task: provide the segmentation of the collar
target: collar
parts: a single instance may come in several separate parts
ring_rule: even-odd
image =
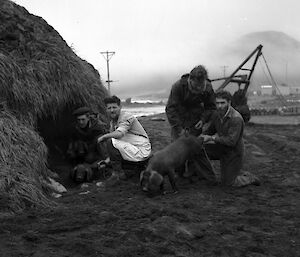
[[[231,118],[233,113],[233,107],[230,105],[228,108],[228,109],[225,114],[223,118],[222,117],[223,120],[228,117],[229,118]]]

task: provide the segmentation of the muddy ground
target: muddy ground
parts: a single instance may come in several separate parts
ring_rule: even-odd
[[[196,257],[201,256],[237,256],[260,257],[264,256],[293,257],[300,256],[300,236],[299,232],[300,220],[300,157],[300,126],[272,126],[248,125],[245,132],[247,158],[244,169],[257,174],[262,180],[262,186],[251,186],[239,189],[225,188],[217,186],[209,186],[195,178],[193,183],[185,179],[179,181],[180,194],[174,195],[147,197],[139,189],[137,176],[115,188],[98,187],[95,182],[88,184],[88,187],[73,186],[67,181],[63,181],[70,189],[60,198],[54,200],[58,205],[53,209],[33,209],[11,216],[0,216],[0,256],[103,256],[107,257],[158,256]],[[170,142],[169,127],[166,121],[153,120],[149,117],[140,118],[151,138],[154,150],[158,150]],[[62,180],[66,177],[57,165],[57,170]],[[216,161],[214,165],[218,168]]]

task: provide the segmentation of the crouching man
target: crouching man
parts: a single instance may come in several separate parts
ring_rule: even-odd
[[[98,146],[97,141],[98,137],[106,133],[107,133],[106,124],[102,122],[98,119],[92,117],[90,108],[86,107],[80,107],[73,112],[73,115],[76,120],[76,124],[74,125],[70,134],[71,136],[71,140],[68,147],[67,155],[73,166],[75,166],[70,175],[72,179],[78,182],[90,181],[93,177],[93,170],[97,168],[97,163],[102,160],[107,160],[108,154],[105,145]]]
[[[73,112],[73,115],[76,120],[76,124],[73,126],[73,130],[71,132],[71,140],[68,147],[67,154],[70,160],[75,164],[87,163],[91,164],[95,162],[106,158],[107,156],[105,147],[99,147],[97,144],[97,138],[103,134],[107,133],[106,124],[95,118],[91,117],[91,111],[89,107],[80,107]]]
[[[117,184],[120,179],[126,179],[126,175],[122,167],[123,160],[134,162],[140,162],[146,160],[149,156],[151,152],[151,145],[148,136],[146,132],[135,116],[122,111],[121,113],[121,100],[116,96],[103,99],[106,106],[106,110],[110,120],[110,132],[99,137],[98,138],[98,143],[101,144],[106,141],[112,169],[112,176],[106,182],[111,185]]]
[[[239,112],[234,109],[231,105],[231,101],[232,97],[230,93],[226,91],[221,91],[216,94],[216,101],[217,111],[214,119],[208,132],[209,135],[199,135],[203,138],[205,145],[205,149],[210,159],[220,160],[221,172],[221,183],[224,185],[238,187],[244,186],[252,184],[259,185],[260,183],[258,178],[254,175],[248,172],[241,172],[244,159],[244,145],[243,138],[244,122],[242,117]],[[206,162],[205,156],[200,157]]]

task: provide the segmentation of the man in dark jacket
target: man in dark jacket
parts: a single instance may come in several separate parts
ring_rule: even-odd
[[[180,80],[179,80],[173,84],[166,107],[166,111],[167,117],[172,129],[171,134],[173,140],[177,139],[187,128],[191,134],[196,135],[201,134],[202,125],[208,121],[212,113],[216,109],[214,92],[211,84],[208,78],[207,72],[204,66],[200,65],[192,69],[192,71],[188,74],[183,75]]]
[[[171,127],[171,135],[173,140],[175,140],[187,131],[191,134],[196,136],[200,135],[203,129],[203,124],[209,121],[212,114],[216,109],[214,91],[208,77],[207,71],[204,66],[200,65],[193,68],[190,73],[182,76],[181,79],[173,84],[166,107],[166,114]],[[208,158],[206,164],[211,168],[205,169],[208,173],[203,174],[204,170],[202,171],[201,176],[213,183],[216,179],[215,174],[210,171],[212,168]],[[188,168],[183,175],[185,177],[191,177],[197,169],[195,164],[196,160],[188,162]],[[186,167],[182,167],[178,172],[181,173]],[[199,151],[204,151],[204,149],[199,149]]]
[[[71,134],[71,141],[68,148],[67,154],[71,161],[76,165],[80,163],[85,163],[92,164],[98,161],[106,159],[107,155],[105,145],[98,146],[97,142],[97,138],[107,132],[106,124],[99,121],[99,119],[92,117],[90,108],[86,107],[82,107],[75,110],[73,114],[76,119],[76,123]]]
[[[260,182],[256,176],[248,172],[243,172],[241,171],[244,159],[244,145],[243,138],[244,122],[242,117],[239,112],[234,109],[231,105],[231,101],[232,97],[230,93],[226,91],[219,91],[216,95],[217,114],[210,127],[207,132],[209,135],[200,135],[204,139],[206,151],[210,159],[220,160],[221,172],[221,182],[223,185],[239,187],[251,184],[258,185]],[[206,156],[203,155],[198,158],[203,160],[206,165]]]

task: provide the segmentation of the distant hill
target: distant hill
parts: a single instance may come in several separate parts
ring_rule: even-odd
[[[220,56],[223,62],[229,66],[235,68],[260,44],[264,45],[263,46],[262,52],[267,61],[269,67],[277,83],[286,83],[292,85],[299,85],[300,83],[300,41],[282,32],[276,31],[264,31],[262,32],[256,32],[244,35],[234,42],[220,50]],[[262,58],[256,67],[254,79],[258,84],[267,83],[269,82],[265,74],[267,71],[263,63]]]
[[[220,77],[220,65],[227,65],[226,75],[231,74],[259,44],[263,45],[262,52],[267,61],[268,65],[275,80],[279,84],[287,84],[291,86],[300,86],[300,41],[280,31],[262,31],[243,35],[235,41],[220,45],[216,48],[214,48],[207,54],[210,58],[211,62],[208,66],[210,77],[211,79]],[[262,58],[260,58],[252,78],[252,82],[249,89],[254,89],[263,84],[270,84],[270,77],[268,76],[266,67]],[[136,97],[140,99],[164,100],[168,97],[171,85],[178,79],[180,74],[177,77],[172,74],[173,80],[168,81],[169,87],[155,91],[150,93],[140,94]],[[161,77],[153,84],[161,84],[162,79]],[[214,87],[217,88],[218,84],[214,82]]]
[[[262,32],[256,32],[247,34],[241,37],[233,43],[231,50],[234,48],[235,52],[243,54],[249,52],[249,49],[254,48],[260,44],[264,45],[264,51],[271,52],[272,49],[277,51],[276,56],[279,51],[279,56],[281,56],[285,53],[293,53],[300,51],[300,42],[294,38],[282,32],[276,31],[264,31]]]

